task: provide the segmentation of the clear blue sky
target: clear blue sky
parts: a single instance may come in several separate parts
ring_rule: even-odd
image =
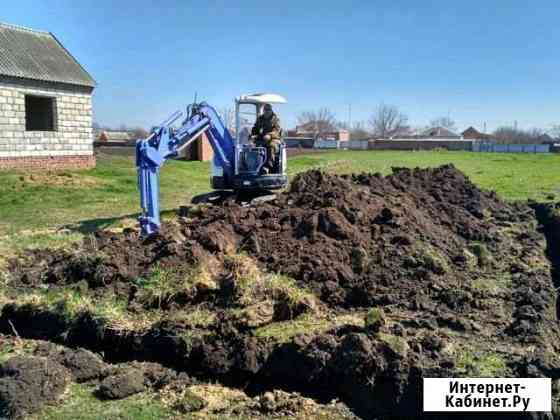
[[[547,127],[560,121],[560,0],[476,0],[462,1],[436,0],[334,1],[324,0],[198,1],[21,0],[2,0],[0,21],[53,32],[98,81],[94,102],[94,119],[102,124],[153,125],[192,100],[194,92],[217,107],[229,105],[234,97],[242,93],[269,91],[285,95],[290,102],[278,111],[286,126],[293,125],[300,111],[328,106],[342,120],[348,120],[348,105],[352,103],[352,120],[366,120],[378,102],[393,103],[409,116],[413,125],[427,124],[430,119],[450,113],[461,129],[472,124],[480,128],[485,120],[489,129],[517,120],[520,127]]]

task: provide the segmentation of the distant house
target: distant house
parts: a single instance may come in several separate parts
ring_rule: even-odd
[[[473,127],[471,125],[470,127],[463,131],[462,134],[463,138],[467,140],[488,140],[492,139],[492,136],[488,134],[480,132]]]
[[[96,141],[105,142],[125,142],[135,140],[133,133],[126,131],[103,130],[99,134]]]
[[[468,140],[464,140],[461,136],[443,127],[433,127],[423,130],[413,131],[406,129],[402,130],[394,136],[389,139],[377,139],[370,142],[368,148],[378,150],[432,150],[436,149],[457,150],[470,150],[472,141]]]
[[[407,126],[403,127],[401,127],[396,130],[390,137],[391,138],[396,138],[400,139],[413,138],[417,137],[420,134]]]
[[[0,23],[0,169],[33,169],[89,168],[95,166],[95,157],[93,151],[92,116],[92,93],[97,83],[52,33],[39,31]]]
[[[318,127],[316,123],[312,122],[307,123],[296,126],[295,130],[288,130],[287,137],[292,138],[320,138],[326,140],[348,141],[350,138],[350,134],[349,130],[341,129],[330,131],[324,132]]]
[[[537,143],[542,144],[554,144],[556,141],[549,135],[545,133],[538,137],[537,142]]]
[[[195,161],[209,161],[213,159],[214,153],[211,145],[205,133],[204,132],[201,136],[188,146],[182,150],[179,154],[179,158],[184,160]]]
[[[433,127],[427,129],[423,131],[417,136],[418,138],[429,139],[429,138],[434,139],[461,139],[461,136],[446,128],[442,127]]]

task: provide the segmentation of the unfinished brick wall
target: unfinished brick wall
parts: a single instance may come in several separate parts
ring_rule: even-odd
[[[92,123],[92,88],[0,77],[0,169],[12,168],[29,169],[33,168],[58,169],[94,166]],[[54,117],[54,131],[26,130],[26,95],[53,98]]]
[[[96,160],[94,155],[78,155],[76,156],[67,156],[23,157],[0,157],[0,170],[14,169],[21,170],[32,170],[36,169],[53,170],[76,169],[90,169],[95,167]]]

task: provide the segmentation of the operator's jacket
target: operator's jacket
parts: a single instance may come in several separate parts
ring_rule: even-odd
[[[252,129],[251,135],[257,136],[258,141],[264,142],[263,137],[268,134],[271,138],[271,143],[279,144],[282,132],[279,118],[273,113],[271,117],[267,119],[264,115],[260,115],[257,119]]]

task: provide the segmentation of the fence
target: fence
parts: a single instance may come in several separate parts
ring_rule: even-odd
[[[283,140],[286,145],[286,147],[291,148],[313,148],[314,144],[314,139],[312,138],[307,138],[289,137],[285,137]]]
[[[550,145],[546,144],[502,144],[482,143],[474,142],[472,148],[472,152],[480,152],[503,153],[550,153]]]
[[[368,140],[351,140],[347,141],[340,141],[339,144],[339,148],[343,149],[354,150],[366,150],[369,148],[368,145]]]
[[[393,139],[391,140],[379,140],[371,141],[369,147],[370,149],[379,150],[428,150],[443,149],[453,151],[472,151],[472,141],[468,140],[448,139]]]
[[[339,147],[339,141],[335,140],[334,140],[317,139],[314,143],[314,148],[321,149],[338,149]]]

